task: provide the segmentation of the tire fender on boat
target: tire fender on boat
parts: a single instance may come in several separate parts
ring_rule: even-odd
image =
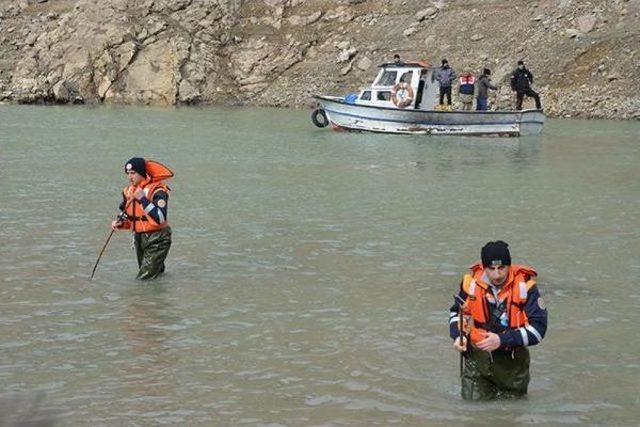
[[[329,121],[323,108],[317,108],[315,109],[314,109],[311,115],[311,119],[314,125],[320,128],[322,128],[326,127],[329,123]]]
[[[406,82],[400,82],[394,86],[391,91],[391,99],[394,104],[399,108],[405,108],[411,104],[414,97],[414,93],[412,88],[410,84]],[[399,98],[398,94],[399,92],[403,93]]]

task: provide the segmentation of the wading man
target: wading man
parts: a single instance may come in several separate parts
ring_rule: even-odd
[[[485,400],[524,396],[527,392],[530,377],[529,372],[530,357],[527,347],[540,343],[547,330],[547,310],[535,283],[536,272],[533,268],[521,265],[512,265],[508,245],[502,241],[488,242],[481,250],[482,263],[471,266],[471,273],[464,276],[454,303],[450,310],[450,335],[454,342],[453,347],[464,356],[462,372],[462,397],[466,400]]]
[[[120,206],[121,215],[112,224],[112,229],[129,229],[134,233],[134,243],[139,269],[137,278],[143,280],[154,278],[165,270],[165,261],[171,245],[171,229],[167,221],[168,197],[169,189],[163,180],[172,177],[173,173],[163,165],[154,161],[146,161],[142,158],[132,158],[124,166],[130,184],[123,190],[123,200]]]

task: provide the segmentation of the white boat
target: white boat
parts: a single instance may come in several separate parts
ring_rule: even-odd
[[[347,97],[315,95],[320,106],[312,112],[312,122],[320,127],[331,125],[334,129],[409,134],[484,135],[513,136],[539,134],[543,128],[545,116],[542,110],[532,109],[517,111],[454,111],[438,110],[439,85],[435,78],[436,68],[421,62],[407,62],[381,64],[379,73],[371,86]]]

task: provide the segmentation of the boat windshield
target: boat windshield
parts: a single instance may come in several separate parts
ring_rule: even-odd
[[[376,84],[376,85],[381,86],[392,86],[395,84],[397,75],[397,71],[385,70],[381,76]]]
[[[401,76],[400,81],[401,82],[411,83],[413,76],[413,71],[407,71]]]

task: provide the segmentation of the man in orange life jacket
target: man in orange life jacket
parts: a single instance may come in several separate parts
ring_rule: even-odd
[[[547,309],[533,279],[537,275],[533,268],[521,265],[512,265],[508,246],[504,241],[487,242],[481,251],[482,264],[471,266],[471,273],[464,276],[459,292],[450,311],[450,335],[454,342],[453,347],[465,356],[462,374],[462,397],[466,400],[489,400],[497,398],[519,397],[526,394],[530,378],[529,373],[530,356],[527,347],[538,344],[545,335],[547,327]],[[460,337],[460,328],[465,333]]]
[[[134,243],[139,269],[137,278],[143,280],[154,278],[165,270],[165,261],[171,245],[171,230],[167,221],[168,193],[169,189],[162,181],[158,182],[150,178],[147,174],[146,160],[142,158],[132,158],[125,165],[125,171],[130,183],[123,191],[123,200],[120,206],[121,215],[112,224],[112,229],[131,229],[134,233]]]

